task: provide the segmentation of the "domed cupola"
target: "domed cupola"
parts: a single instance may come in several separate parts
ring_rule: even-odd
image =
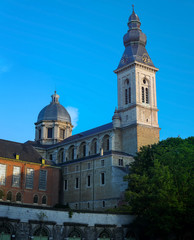
[[[52,100],[50,104],[43,108],[40,112],[38,116],[37,122],[35,123],[36,127],[36,133],[35,140],[40,142],[42,144],[54,144],[72,135],[72,129],[73,127],[71,123],[71,118],[68,112],[59,102],[59,96],[56,92],[51,96]]]
[[[142,63],[155,67],[152,61],[149,56],[145,47],[147,42],[147,39],[146,35],[142,32],[140,28],[141,24],[139,17],[137,15],[134,10],[134,5],[132,13],[129,18],[128,23],[128,32],[124,35],[123,39],[124,47],[125,45],[125,50],[119,64],[117,69],[118,69],[136,61]]]

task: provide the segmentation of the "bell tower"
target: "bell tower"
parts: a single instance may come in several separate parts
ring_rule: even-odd
[[[128,32],[124,35],[123,40],[125,48],[124,52],[117,68],[114,72],[117,74],[118,104],[117,114],[119,114],[121,120],[123,151],[131,154],[135,154],[139,150],[141,146],[153,144],[159,141],[159,134],[157,101],[156,100],[156,82],[155,75],[158,70],[154,65],[145,47],[147,40],[146,35],[140,30],[141,23],[138,16],[136,14],[133,6],[133,11],[128,22]]]

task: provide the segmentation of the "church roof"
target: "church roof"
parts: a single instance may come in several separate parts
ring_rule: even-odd
[[[71,118],[68,112],[59,102],[59,96],[60,95],[56,94],[56,90],[55,93],[51,96],[52,98],[52,102],[41,110],[38,116],[37,122],[44,121],[53,121],[51,120],[59,121],[70,122],[71,124]]]
[[[113,129],[113,125],[112,122],[89,130],[73,135],[69,137],[58,143],[51,145],[41,145],[40,143],[36,142],[29,141],[25,143],[28,144],[30,144],[34,146],[35,147],[46,148],[50,148],[58,146],[65,144],[67,144],[81,139],[86,137],[100,133],[106,131]]]
[[[41,156],[31,145],[5,140],[0,139],[0,158],[6,158],[16,160],[16,155],[19,155],[19,159],[20,161],[31,162],[41,164],[42,162],[42,158]],[[46,164],[52,165],[54,164],[50,161],[46,160]]]

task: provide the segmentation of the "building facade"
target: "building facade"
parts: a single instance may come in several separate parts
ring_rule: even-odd
[[[0,140],[0,202],[6,202],[22,204],[27,204],[37,206],[54,206],[58,203],[59,199],[60,168],[56,166],[51,162],[42,158],[40,154],[30,145],[13,142],[10,141]]]
[[[36,124],[36,133],[35,142],[30,142],[42,156],[44,158],[52,161],[62,168],[62,194],[60,198],[62,204],[69,204],[72,209],[97,210],[104,210],[110,208],[115,208],[122,204],[124,191],[127,187],[127,183],[123,181],[123,177],[128,173],[128,167],[133,159],[133,157],[142,146],[155,143],[159,141],[159,128],[158,123],[156,93],[156,80],[155,75],[158,70],[154,65],[145,47],[147,41],[146,36],[140,29],[141,24],[139,18],[133,10],[128,22],[128,30],[123,39],[125,49],[121,59],[117,68],[114,72],[117,74],[118,104],[110,123],[104,125],[72,136],[72,128],[71,119],[67,111],[59,102],[59,96],[55,92],[52,96],[52,102],[40,111]]]
[[[35,124],[35,141],[29,141],[24,144],[0,140],[0,239],[18,239],[22,240],[33,239],[40,240],[57,239],[81,239],[89,240],[98,239],[136,239],[135,233],[130,232],[129,225],[133,221],[133,216],[96,213],[112,208],[116,208],[124,203],[124,193],[128,185],[123,179],[125,175],[129,173],[129,166],[135,154],[143,146],[159,142],[159,132],[156,95],[156,80],[155,75],[158,70],[154,65],[145,47],[147,42],[146,35],[141,31],[139,18],[133,10],[128,22],[128,30],[123,39],[125,49],[115,73],[117,74],[118,104],[110,123],[109,123],[72,136],[73,127],[69,113],[59,102],[59,95],[55,92],[52,96],[51,103],[41,110]],[[58,203],[69,206],[75,212],[60,210],[53,208]]]

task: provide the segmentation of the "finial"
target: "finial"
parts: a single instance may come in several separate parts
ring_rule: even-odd
[[[134,5],[132,3],[132,7],[134,13]]]
[[[54,92],[56,95],[56,90]]]

